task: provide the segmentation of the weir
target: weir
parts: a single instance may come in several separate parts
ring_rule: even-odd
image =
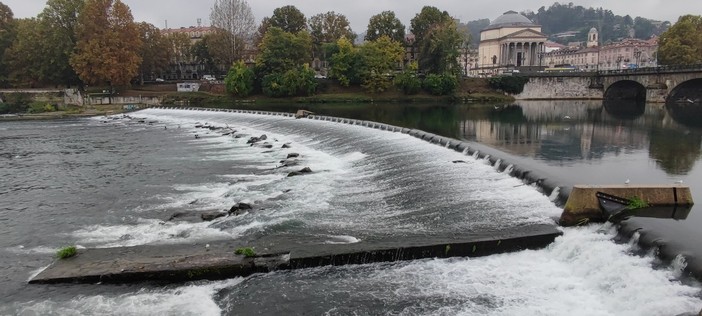
[[[482,238],[467,236],[419,236],[397,240],[379,241],[337,245],[302,245],[286,249],[276,247],[274,241],[258,241],[258,245],[241,243],[241,241],[217,242],[209,244],[120,247],[115,248],[81,249],[75,257],[58,260],[30,280],[29,284],[74,283],[125,283],[150,281],[179,282],[205,279],[210,280],[225,279],[281,270],[399,261],[432,258],[477,257],[529,249],[540,249],[551,243],[563,233],[553,225],[534,225]],[[245,246],[265,250],[253,258],[235,254],[237,248]]]
[[[235,241],[199,245],[139,246],[133,247],[79,250],[77,257],[62,260],[58,260],[30,280],[30,283],[94,282],[119,283],[153,280],[172,282],[202,279],[222,279],[271,271],[351,264],[362,264],[431,258],[474,257],[545,247],[563,233],[554,225],[541,225],[501,233],[490,238],[470,236],[435,236],[410,239],[341,245],[310,245],[287,249],[253,244],[239,244]],[[362,126],[387,131],[404,133],[442,147],[451,149],[493,165],[496,171],[508,173],[530,185],[535,185],[555,203],[564,206],[576,187],[565,186],[501,157],[501,152],[483,145],[465,142],[415,129],[405,128],[376,122],[308,114],[305,119],[327,121]],[[291,117],[295,117],[294,113],[243,110],[169,107],[155,107],[159,109],[224,112]],[[252,259],[234,254],[236,247],[251,247],[267,249]],[[685,268],[698,278],[702,277],[702,264]],[[643,246],[655,246],[654,242]]]

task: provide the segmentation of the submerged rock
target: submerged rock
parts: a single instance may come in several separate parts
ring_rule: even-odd
[[[310,173],[312,173],[312,170],[308,167],[306,167],[298,171],[290,172],[287,177],[291,177],[298,176]]]
[[[285,149],[290,148],[291,148],[291,145],[288,143],[284,144],[283,144],[281,148]]]
[[[233,215],[236,216],[241,215],[248,211],[252,210],[253,208],[250,204],[241,202],[241,203],[236,204],[230,208],[231,209],[227,212],[229,216]]]
[[[287,159],[294,158],[298,158],[300,155],[297,153],[290,153],[287,155]]]
[[[228,215],[228,213],[226,212],[222,212],[218,211],[216,212],[212,212],[202,213],[201,215],[201,219],[204,221],[212,221],[218,218],[223,217]]]

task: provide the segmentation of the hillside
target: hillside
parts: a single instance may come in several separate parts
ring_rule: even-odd
[[[623,38],[633,37],[643,39],[648,39],[652,36],[658,36],[671,26],[670,21],[656,21],[641,17],[636,17],[615,15],[609,10],[601,8],[586,8],[582,6],[555,3],[549,7],[542,7],[535,11],[520,12],[534,22],[542,26],[542,31],[549,36],[550,40],[564,44],[571,42],[577,42],[586,41],[588,31],[593,27],[597,28],[600,33],[601,44],[617,41]],[[478,47],[480,30],[490,25],[488,18],[466,22],[472,34],[472,46]]]

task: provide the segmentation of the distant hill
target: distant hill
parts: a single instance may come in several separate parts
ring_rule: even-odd
[[[587,40],[587,34],[592,27],[598,28],[601,44],[617,41],[621,39],[631,37],[643,39],[648,39],[655,35],[659,35],[668,29],[672,24],[668,21],[657,21],[639,17],[633,18],[628,15],[624,16],[614,15],[612,11],[601,8],[587,8],[571,4],[562,4],[556,3],[547,8],[542,6],[537,12],[529,11],[520,13],[542,27],[542,32],[548,35],[550,40],[565,44],[572,42],[582,42]],[[478,47],[480,31],[489,25],[488,18],[466,22],[472,34],[472,45]]]

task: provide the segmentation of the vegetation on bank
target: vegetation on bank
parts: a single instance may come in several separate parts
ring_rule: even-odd
[[[238,248],[235,250],[235,254],[238,255],[243,255],[246,257],[255,257],[256,255],[256,254],[253,248],[249,247],[241,247],[243,248]]]

